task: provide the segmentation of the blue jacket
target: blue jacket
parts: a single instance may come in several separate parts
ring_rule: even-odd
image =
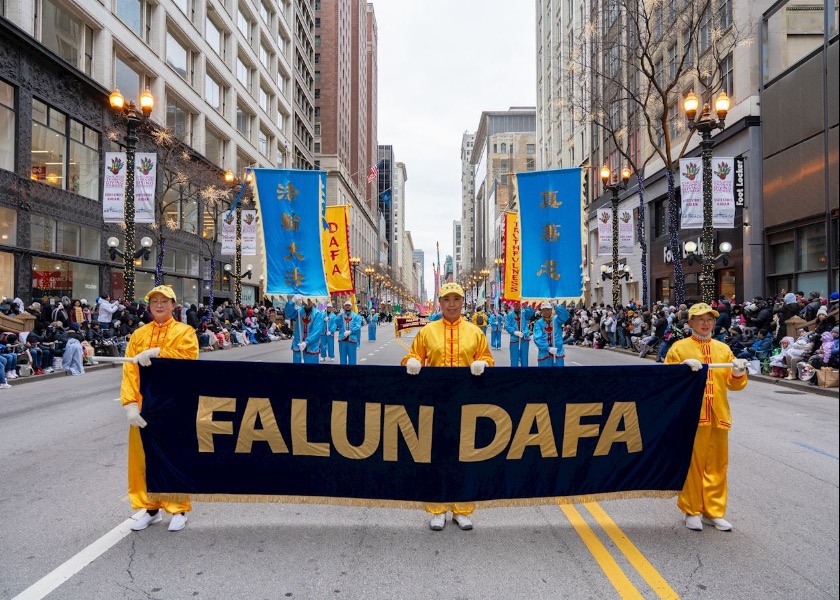
[[[491,331],[501,331],[504,323],[504,316],[500,314],[490,313],[488,316],[488,321]]]
[[[338,318],[337,313],[328,313],[324,312],[324,327],[322,331],[322,335],[333,335],[336,331],[338,324],[339,319]]]
[[[292,343],[291,347],[293,352],[299,352],[298,345],[301,341],[305,341],[307,346],[304,352],[307,354],[320,354],[320,338],[324,330],[324,313],[313,307],[308,317],[308,324],[304,307],[297,307],[291,302],[287,302],[285,309],[285,315],[290,321],[290,327],[293,332]]]
[[[538,349],[538,361],[547,359],[551,356],[547,348],[552,347],[557,347],[556,358],[564,358],[563,330],[563,326],[569,318],[569,314],[566,308],[558,304],[555,308],[556,313],[552,318],[552,322],[551,341],[549,338],[547,327],[547,322],[541,318],[537,320],[534,326],[534,342]]]
[[[521,330],[523,334],[522,341],[530,341],[530,332],[528,323],[535,314],[535,311],[529,307],[521,309],[519,323],[517,323],[517,314],[512,310],[505,316],[504,323],[504,328],[511,337],[510,344],[519,344],[520,339],[513,333]]]
[[[362,337],[360,336],[363,323],[362,317],[357,312],[350,312],[349,317],[345,311],[342,311],[337,314],[337,325],[336,330],[338,334],[338,339],[339,343],[347,341],[354,343],[358,343]],[[344,337],[344,331],[349,329],[350,333],[349,337]]]

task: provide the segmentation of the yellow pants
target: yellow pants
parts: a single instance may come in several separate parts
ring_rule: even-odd
[[[697,430],[689,470],[683,489],[678,496],[677,505],[680,510],[689,515],[704,515],[710,518],[723,518],[726,510],[727,498],[728,438],[729,430],[710,426],[699,426]]]
[[[191,505],[188,499],[186,502],[153,501],[148,498],[146,484],[146,470],[145,457],[139,428],[131,426],[130,431],[128,449],[128,491],[132,509],[137,510],[141,508],[149,510],[164,509],[168,514],[173,514],[191,511]]]
[[[441,514],[450,511],[454,514],[463,515],[469,515],[473,513],[475,508],[474,503],[450,503],[446,504],[442,503],[425,503],[424,507],[426,511],[432,514]]]

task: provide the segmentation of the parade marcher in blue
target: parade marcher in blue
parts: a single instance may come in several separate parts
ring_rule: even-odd
[[[320,343],[324,325],[324,315],[308,299],[305,307],[302,303],[302,296],[296,295],[292,301],[287,302],[285,309],[285,315],[290,321],[290,327],[293,332],[292,343],[293,363],[317,364],[320,353]]]
[[[375,312],[371,312],[368,322],[368,341],[376,341],[376,335],[379,318]]]
[[[333,311],[333,307],[331,303],[326,304],[324,316],[324,327],[321,336],[321,347],[320,354],[322,363],[328,361],[333,362],[335,358],[335,334],[338,323],[337,315]]]
[[[534,342],[538,349],[538,354],[537,358],[539,367],[560,366],[565,366],[564,361],[565,357],[562,334],[563,324],[569,319],[569,314],[566,308],[559,304],[553,308],[549,302],[545,302],[540,305],[541,318],[534,323]]]
[[[350,300],[346,300],[343,304],[343,310],[338,316],[338,327],[337,327],[339,350],[340,364],[356,365],[356,355],[359,341],[361,337],[361,332],[363,320],[360,315],[352,311],[352,304]]]
[[[512,367],[520,366],[523,367],[528,367],[528,355],[531,336],[529,326],[529,321],[535,314],[534,310],[528,307],[522,309],[520,302],[515,302],[513,306],[513,310],[506,315],[504,322],[504,328],[511,337],[510,342],[510,362]]]
[[[491,334],[490,338],[490,342],[491,349],[501,349],[502,345],[502,331],[504,323],[504,316],[494,309],[493,313],[488,316],[489,325]]]

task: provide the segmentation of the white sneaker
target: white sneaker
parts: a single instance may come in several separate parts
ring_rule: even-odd
[[[168,530],[172,532],[173,531],[178,531],[183,530],[185,526],[187,521],[187,516],[183,513],[176,513],[172,518],[169,525]]]
[[[10,384],[6,383],[2,383],[1,385],[0,383],[0,389],[10,389],[12,386]]]
[[[7,372],[6,375],[7,380],[10,379],[15,379],[19,376],[14,372]]]
[[[457,514],[453,514],[453,520],[456,524],[461,530],[473,530],[473,525],[471,519],[465,515]]]
[[[732,526],[729,522],[722,518],[711,518],[704,516],[702,518],[702,522],[709,525],[713,525],[717,530],[724,531],[732,531]]]
[[[43,368],[43,370],[46,373],[52,373],[54,372],[54,368],[50,367]]]
[[[703,531],[703,524],[700,515],[690,515],[686,514],[685,519],[685,523],[686,527],[692,530],[697,531]]]
[[[135,531],[139,531],[143,530],[149,526],[149,525],[158,523],[162,521],[162,516],[159,509],[153,516],[148,511],[138,519],[137,519],[133,525],[131,525],[131,530]]]
[[[446,513],[434,514],[430,520],[429,526],[431,530],[435,531],[439,531],[443,530],[446,524]]]

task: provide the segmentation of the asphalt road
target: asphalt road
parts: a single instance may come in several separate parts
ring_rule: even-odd
[[[55,377],[0,390],[0,598],[99,599],[401,599],[533,599],[668,598],[705,599],[838,599],[838,398],[756,381],[731,396],[734,425],[730,438],[730,490],[727,516],[735,531],[687,530],[673,499],[622,500],[581,505],[478,510],[474,516],[475,530],[463,533],[450,523],[443,532],[430,532],[423,511],[309,505],[195,503],[185,531],[168,533],[165,521],[142,532],[128,532],[132,512],[126,493],[127,424],[118,400],[120,369],[106,367],[79,377]],[[377,342],[363,342],[359,364],[398,364],[413,334],[395,340],[391,327],[381,325]],[[289,341],[200,355],[206,361],[290,361]],[[601,364],[642,364],[638,358],[622,353],[567,348],[567,367]],[[500,366],[508,366],[507,349],[494,352]],[[235,376],[235,364],[223,364],[219,376]]]

